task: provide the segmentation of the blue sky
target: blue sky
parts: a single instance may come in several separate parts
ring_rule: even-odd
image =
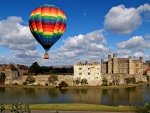
[[[116,53],[118,57],[123,57],[134,56],[137,60],[140,56],[144,56],[144,60],[150,60],[150,0],[104,0],[106,1],[98,0],[23,0],[1,0],[0,3],[0,64],[5,63],[10,63],[10,62],[28,65],[30,65],[34,62],[37,62],[41,65],[72,65],[77,63],[80,61],[84,62],[86,59],[90,62],[96,61],[100,63],[100,59],[104,59],[107,60],[107,55],[110,54]],[[52,4],[58,7],[63,10],[67,17],[67,28],[65,32],[61,38],[49,51],[50,59],[46,60],[43,57],[45,52],[43,48],[39,45],[30,32],[28,25],[28,19],[31,12],[37,7],[44,4]]]

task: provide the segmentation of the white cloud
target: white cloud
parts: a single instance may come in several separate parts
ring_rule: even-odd
[[[135,36],[129,39],[130,40],[124,41],[122,42],[117,44],[117,47],[120,49],[126,49],[132,52],[143,52],[147,49],[150,48],[150,41],[148,40],[143,40],[145,39],[141,36]]]
[[[84,62],[85,60],[89,60],[87,61],[91,62],[95,61],[100,62],[101,57],[102,58],[105,58],[112,48],[110,47],[104,47],[104,44],[106,44],[106,40],[103,34],[104,30],[99,30],[88,33],[85,35],[81,34],[77,36],[71,37],[69,37],[65,40],[63,40],[64,45],[60,47],[60,48],[56,50],[51,53],[49,62],[43,61],[44,65],[45,63],[48,64],[53,63],[58,64],[60,65],[65,63],[66,64],[71,64],[78,63],[80,61]]]
[[[124,5],[120,5],[112,7],[106,15],[105,18],[104,23],[104,27],[109,30],[119,34],[129,34],[133,31],[140,25],[142,24],[142,16],[140,14],[147,11],[150,11],[150,6],[149,4],[146,4],[139,6],[137,9],[132,7],[133,8],[125,8],[125,6]]]
[[[121,50],[119,50],[115,52],[116,54],[121,55],[127,55],[131,53],[131,50],[125,49]]]
[[[30,61],[31,58],[33,62],[35,59],[36,58],[40,58],[41,56],[39,52],[37,51],[36,46],[36,41],[33,37],[28,27],[21,24],[23,21],[21,17],[13,16],[9,17],[8,16],[6,20],[1,20],[0,23],[0,46],[6,47],[7,48],[11,51],[13,52],[14,56],[5,56],[6,61],[15,62],[19,62],[19,61],[25,64],[30,64],[32,63],[25,60],[28,59],[28,61]],[[1,56],[2,58],[4,57],[2,56]]]
[[[150,34],[148,34],[144,37],[146,38],[150,38]]]
[[[136,58],[143,57],[144,56],[143,52],[136,52],[134,55]]]

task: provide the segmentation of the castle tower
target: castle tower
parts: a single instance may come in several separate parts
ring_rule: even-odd
[[[101,73],[105,73],[103,71],[103,64],[104,60],[102,58],[101,61]]]
[[[117,55],[115,54],[113,54],[113,62],[112,67],[113,73],[117,73],[117,63],[118,65],[117,61],[117,57],[116,59]]]
[[[129,67],[128,68],[129,72],[127,73],[132,74],[133,74],[133,70],[132,67],[133,69],[132,64],[132,56],[127,57],[129,58]]]
[[[112,59],[110,54],[108,54],[108,72],[106,73],[113,73],[112,70]]]

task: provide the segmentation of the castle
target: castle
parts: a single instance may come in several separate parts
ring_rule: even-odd
[[[122,73],[127,74],[143,74],[143,70],[146,70],[142,68],[144,67],[143,65],[143,57],[140,57],[139,60],[136,60],[132,59],[132,56],[130,56],[127,58],[117,58],[116,53],[115,55],[114,53],[112,58],[110,54],[108,56],[108,61],[103,61],[105,60],[101,59],[101,73],[108,73],[113,74],[120,73],[124,74]]]
[[[149,77],[150,75],[148,73],[148,63],[143,63],[143,57],[139,57],[139,59],[137,60],[133,59],[132,56],[130,56],[127,58],[117,58],[117,55],[115,54],[114,53],[112,58],[111,54],[108,54],[108,61],[103,61],[105,60],[101,59],[101,63],[93,62],[94,63],[89,63],[86,61],[85,63],[79,62],[79,63],[74,65],[74,79],[77,78],[81,79],[86,78],[90,84],[91,85],[100,85],[102,84],[102,80],[105,76],[107,78],[109,83],[110,83],[113,81],[118,81],[118,83],[123,84],[127,83],[126,82],[125,78],[131,78],[135,77],[136,78],[136,82],[141,81],[146,81],[146,76],[143,76],[144,73],[147,73]],[[95,79],[96,78],[98,79]]]

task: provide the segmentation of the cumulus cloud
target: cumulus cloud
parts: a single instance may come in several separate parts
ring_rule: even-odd
[[[106,15],[105,17],[104,24],[105,29],[107,29],[113,32],[120,34],[129,34],[133,31],[140,25],[142,24],[142,16],[140,14],[144,12],[150,11],[150,6],[149,4],[146,4],[139,6],[137,9],[132,7],[131,8],[127,8],[123,5],[120,5],[112,7]]]
[[[13,16],[9,17],[6,18],[8,19],[2,20],[0,22],[0,46],[6,47],[7,48],[14,53],[14,57],[10,56],[8,56],[7,61],[11,61],[9,60],[15,61],[24,60],[24,63],[28,63],[25,60],[25,58],[33,58],[32,61],[35,58],[37,58],[41,57],[39,52],[37,51],[36,46],[36,41],[33,37],[29,30],[28,26],[21,25],[23,21],[21,17]]]
[[[78,61],[82,61],[89,60],[87,61],[91,62],[95,61],[100,62],[101,57],[102,58],[107,57],[107,55],[110,51],[113,48],[111,47],[106,47],[103,45],[107,43],[105,38],[103,34],[104,30],[97,30],[92,32],[85,34],[87,35],[80,34],[76,36],[72,37],[68,37],[67,39],[63,40],[63,46],[62,46],[56,50],[51,53],[51,57],[49,62],[46,62],[49,63],[55,62],[55,64],[60,64],[65,62],[65,64],[72,64],[80,62]],[[43,64],[44,63],[46,63],[44,60]]]
[[[126,41],[122,41],[122,42],[117,44],[117,46],[119,50],[118,49],[117,54],[121,55],[125,55],[126,56],[130,54],[134,54],[132,55],[135,56],[137,58],[139,58],[141,56],[145,58],[146,59],[148,58],[147,55],[143,54],[146,52],[147,52],[148,49],[150,49],[150,44],[149,46],[150,41],[148,40],[143,40],[145,39],[141,36],[135,36]]]
[[[121,55],[127,55],[131,53],[131,50],[125,49],[123,50],[119,50],[115,52],[116,54]]]
[[[144,37],[146,38],[150,38],[150,34],[148,34]]]

